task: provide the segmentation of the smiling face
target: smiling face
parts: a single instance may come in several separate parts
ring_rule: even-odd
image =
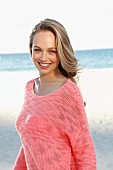
[[[57,70],[59,61],[58,59],[56,45],[55,41],[55,37],[53,33],[50,31],[40,31],[38,32],[34,35],[32,49],[32,58],[35,65],[39,72],[40,76],[47,75],[52,76],[50,77],[55,76],[55,71]]]

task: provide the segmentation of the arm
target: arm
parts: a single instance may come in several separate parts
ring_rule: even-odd
[[[27,170],[27,168],[25,160],[24,151],[22,145],[19,152],[19,153],[16,160],[15,164],[13,168],[13,170]]]
[[[73,134],[70,134],[70,140],[75,161],[76,161],[77,170],[96,170],[96,155],[92,138],[90,134],[89,127],[88,128],[88,123],[84,107],[84,103],[81,95],[79,91],[78,91],[77,95],[77,99],[75,103],[74,108],[75,113],[73,113],[77,115],[77,118],[75,124],[75,128],[74,126],[75,132],[74,130]]]

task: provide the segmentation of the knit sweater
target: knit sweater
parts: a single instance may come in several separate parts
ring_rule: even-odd
[[[28,81],[25,88],[25,96],[23,106],[20,114],[16,122],[16,127],[22,143],[21,147],[14,166],[14,170],[96,170],[96,157],[93,140],[91,136],[85,111],[84,106],[83,98],[82,98],[80,90],[76,84],[69,79],[67,79],[66,83],[60,88],[56,91],[48,95],[44,96],[39,96],[34,93],[34,83],[36,79]]]

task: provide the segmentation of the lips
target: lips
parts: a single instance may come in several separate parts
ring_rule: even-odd
[[[44,63],[38,62],[42,69],[44,69],[48,68],[51,63]]]
[[[49,66],[49,63],[45,64],[46,63],[42,64],[44,63],[40,63],[41,66]]]

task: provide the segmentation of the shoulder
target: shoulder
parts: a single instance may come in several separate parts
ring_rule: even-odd
[[[27,81],[26,84],[27,85],[34,83],[37,78],[33,78],[33,79]]]
[[[25,90],[27,90],[32,87],[33,87],[34,83],[37,78],[33,78],[33,79],[27,81],[25,85]]]
[[[67,85],[66,91],[72,100],[75,102],[75,101],[80,104],[81,102],[81,105],[84,105],[83,99],[81,91],[79,87],[76,83],[72,82],[69,78]]]
[[[68,80],[67,87],[67,91],[72,94],[81,95],[81,91],[77,84],[72,81],[69,79]]]

